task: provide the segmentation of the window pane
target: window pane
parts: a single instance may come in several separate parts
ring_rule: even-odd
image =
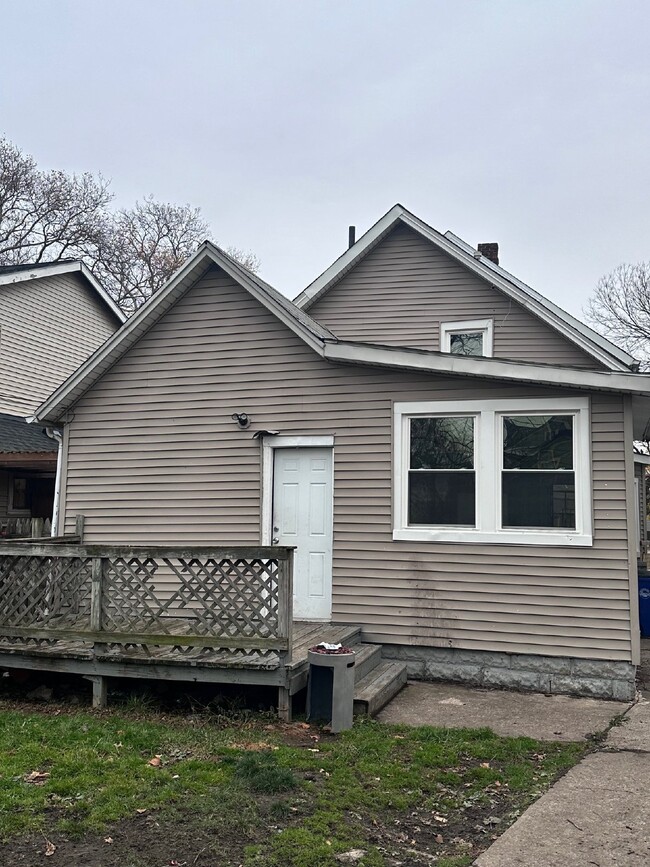
[[[546,469],[553,470],[564,469],[568,470],[573,469],[573,416],[512,416],[504,418],[504,469]]]
[[[14,510],[26,510],[28,507],[28,497],[27,478],[14,477],[13,482],[13,486],[12,505]]]
[[[410,424],[410,469],[474,469],[474,418],[451,418],[412,418]]]
[[[465,472],[443,471],[441,472],[409,472],[408,525],[456,525],[475,526],[475,472]]]
[[[473,332],[469,333],[454,333],[450,334],[450,352],[454,354],[470,356],[483,356],[483,332]]]
[[[536,472],[503,472],[502,477],[502,527],[557,528],[576,529],[575,509],[575,474],[571,472],[544,473]]]

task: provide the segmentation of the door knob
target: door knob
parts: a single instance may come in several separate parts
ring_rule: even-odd
[[[279,542],[279,538],[277,537],[273,537],[271,541],[272,543],[272,545],[277,545]]]

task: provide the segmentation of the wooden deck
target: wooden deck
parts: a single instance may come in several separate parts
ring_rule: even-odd
[[[0,666],[72,672],[94,678],[94,703],[105,704],[107,676],[277,685],[282,716],[290,714],[291,686],[302,667],[303,645],[305,660],[309,631],[298,629],[295,642],[293,635],[292,548],[278,546],[228,548],[91,546],[64,542],[0,544]],[[293,663],[294,644],[300,652]]]
[[[355,646],[355,683],[358,689],[355,707],[370,714],[405,684],[406,665],[381,661],[381,648],[362,644],[360,626],[294,621],[292,582],[293,549],[278,547],[222,549],[131,548],[87,546],[60,540],[55,543],[0,543],[0,668],[23,669],[79,674],[93,682],[93,704],[105,706],[108,677],[269,686],[278,689],[278,713],[283,720],[291,717],[291,697],[308,684],[308,648],[322,641]]]
[[[211,682],[228,682],[295,686],[307,669],[307,650],[321,641],[345,643],[359,637],[360,627],[322,623],[294,622],[290,661],[282,667],[277,653],[267,652],[241,654],[235,650],[202,648],[161,647],[157,646],[98,644],[94,642],[74,640],[50,640],[30,643],[0,636],[0,668],[28,668],[44,670],[140,677]],[[191,677],[182,676],[167,669],[180,669],[182,674],[191,669]]]

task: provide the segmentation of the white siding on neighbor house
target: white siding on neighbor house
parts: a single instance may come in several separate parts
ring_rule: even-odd
[[[83,278],[75,274],[61,275],[24,281],[0,286],[0,412],[18,415],[28,415],[116,330],[119,324],[116,318],[99,299]]]
[[[629,579],[623,398],[602,393],[592,395],[594,548],[408,542],[392,540],[391,469],[392,405],[397,400],[549,396],[555,392],[530,386],[331,364],[320,358],[234,282],[214,268],[74,406],[74,417],[69,427],[64,510],[67,530],[72,531],[76,514],[85,514],[87,543],[255,545],[260,542],[260,444],[251,437],[256,429],[276,429],[282,434],[334,434],[334,621],[361,624],[369,641],[627,660],[631,658]],[[240,431],[230,417],[233,412],[247,412],[253,420],[250,430]]]
[[[306,308],[311,316],[330,329],[341,339],[440,351],[440,323],[491,318],[494,322],[494,357],[602,369],[602,365],[517,303],[464,267],[411,229],[402,225],[393,230],[364,258],[324,295]]]

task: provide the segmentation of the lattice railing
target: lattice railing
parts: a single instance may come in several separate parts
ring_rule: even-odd
[[[52,641],[89,641],[102,648],[109,646],[167,647],[178,652],[227,650],[242,653],[278,653],[286,664],[291,652],[293,549],[281,547],[222,549],[121,548],[72,545],[4,545],[0,549],[0,636],[19,640]]]

